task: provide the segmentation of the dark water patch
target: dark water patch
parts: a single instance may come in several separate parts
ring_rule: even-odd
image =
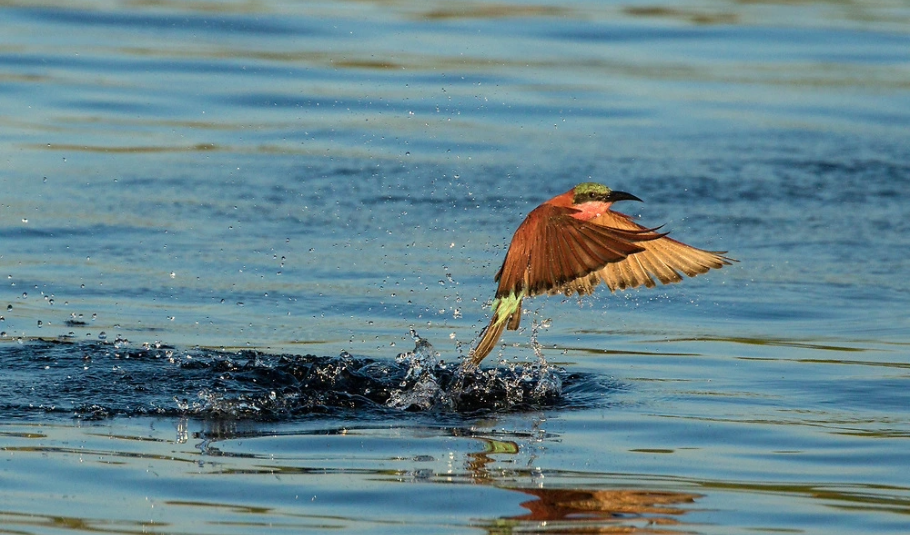
[[[613,25],[588,25],[588,26],[553,32],[550,37],[558,41],[577,40],[575,41],[607,42],[666,41],[693,40],[701,41],[724,38],[724,34],[715,29],[711,30],[697,27],[681,28],[658,28],[632,27]]]
[[[48,150],[74,152],[117,154],[146,154],[153,153],[218,151],[225,150],[225,147],[209,143],[199,143],[191,145],[133,145],[96,146],[81,144],[57,144],[53,145],[31,144],[22,144],[23,148],[38,150]],[[72,105],[88,109],[94,108],[105,111],[129,112],[132,105],[117,105],[109,106],[103,102],[95,104],[89,102],[71,103]]]
[[[727,57],[749,62],[774,60],[786,63],[806,62],[871,63],[900,63],[906,56],[904,47],[908,42],[908,36],[895,32],[821,28],[787,28],[764,26],[749,27],[728,25],[707,26],[703,25],[684,26],[647,26],[608,24],[598,24],[564,28],[554,31],[541,31],[539,35],[560,41],[572,41],[602,43],[672,42],[693,43],[699,46],[714,42],[721,42],[729,45],[721,51],[711,49],[712,58]],[[755,47],[751,44],[775,42],[777,47]],[[831,48],[831,42],[836,40],[841,42],[841,48]],[[729,46],[733,42],[744,46]]]
[[[58,106],[68,109],[77,109],[85,111],[91,111],[115,113],[143,114],[154,114],[159,108],[158,103],[140,102],[113,102],[108,100],[94,99],[82,99],[65,102],[58,102]],[[130,147],[125,150],[131,153],[134,148]],[[70,150],[81,146],[75,145],[66,150]],[[99,149],[102,150],[112,150],[105,147]]]
[[[11,239],[64,238],[103,236],[108,237],[112,236],[119,237],[126,235],[134,236],[145,234],[153,234],[149,229],[137,226],[113,225],[102,225],[59,227],[43,227],[27,226],[27,222],[20,227],[6,227],[0,228],[0,238]]]
[[[292,27],[289,23],[265,17],[232,16],[221,13],[210,16],[182,13],[166,14],[105,12],[96,10],[87,10],[52,8],[13,9],[22,18],[33,18],[43,22],[60,24],[68,26],[120,27],[143,31],[187,31],[195,33],[273,35],[307,35],[326,34],[326,30],[298,24]]]
[[[327,97],[295,96],[276,93],[257,93],[238,96],[231,95],[224,99],[226,103],[239,106],[258,108],[295,108],[335,110],[342,109],[346,111],[375,112],[383,110],[405,113],[416,110],[427,114],[435,111],[436,107],[432,102],[423,105],[410,103],[383,101],[379,98],[373,99],[347,99]]]
[[[310,96],[306,95],[300,96],[275,93],[258,93],[241,95],[228,95],[223,100],[224,104],[253,108],[290,108],[312,110],[324,110],[380,114],[385,111],[401,114],[419,114],[423,117],[444,117],[460,115],[466,106],[478,111],[483,118],[508,117],[518,120],[529,117],[554,117],[584,119],[589,120],[599,118],[643,118],[651,114],[644,109],[629,109],[599,104],[595,106],[552,106],[537,104],[503,103],[487,102],[475,105],[473,97],[456,97],[455,102],[442,103],[437,99],[428,98],[422,102],[413,100],[401,101],[378,98],[339,98]]]
[[[0,54],[0,65],[18,69],[34,69],[44,71],[52,67],[68,73],[87,72],[103,72],[111,74],[124,73],[130,75],[165,73],[225,75],[247,77],[252,74],[267,76],[271,79],[276,78],[334,80],[350,79],[353,75],[349,73],[342,74],[334,73],[329,69],[281,67],[259,64],[252,68],[240,61],[235,56],[227,57],[215,56],[208,58],[202,54],[186,57],[176,57],[164,51],[157,55],[151,53],[118,56],[92,55],[73,57],[68,55],[46,54]],[[72,102],[62,101],[61,106],[70,106]],[[144,93],[144,89],[137,92]]]
[[[403,413],[430,413],[440,416],[474,417],[492,413],[531,411],[550,408],[565,410],[594,407],[616,386],[590,375],[573,373],[543,363],[465,370],[460,363],[445,364],[427,341],[418,338],[415,350],[401,354],[394,361],[353,356],[345,352],[335,358],[311,355],[269,354],[256,351],[229,352],[204,349],[185,351],[161,345],[133,347],[125,340],[75,343],[41,340],[0,347],[0,359],[6,371],[0,379],[0,416],[9,419],[52,415],[93,420],[116,417],[165,416],[236,420],[281,421],[323,416],[368,419]]]

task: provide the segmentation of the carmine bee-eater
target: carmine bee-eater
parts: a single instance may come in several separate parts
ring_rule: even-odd
[[[664,284],[682,281],[681,273],[692,277],[733,262],[724,253],[701,250],[672,239],[655,228],[646,228],[632,221],[630,216],[611,210],[613,202],[627,200],[642,201],[637,196],[614,190],[598,183],[586,182],[545,202],[532,211],[516,230],[503,263],[494,279],[499,283],[492,306],[492,317],[479,342],[470,355],[472,364],[479,364],[495,346],[506,327],[515,331],[520,325],[523,299],[542,294],[586,295],[602,282],[611,290],[656,286],[655,279]]]

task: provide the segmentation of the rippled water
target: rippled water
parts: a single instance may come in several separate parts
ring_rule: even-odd
[[[910,531],[910,389],[910,259],[910,8],[899,2],[532,3],[414,2],[263,2],[0,2],[0,364],[0,524],[3,532],[224,533],[343,530],[372,532],[903,533]],[[576,299],[528,299],[525,324],[481,370],[463,371],[459,364],[487,320],[495,273],[516,225],[536,204],[585,180],[600,181],[646,200],[622,208],[696,246],[729,251],[739,264],[671,287]]]

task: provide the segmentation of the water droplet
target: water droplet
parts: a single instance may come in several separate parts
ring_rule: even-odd
[[[173,279],[176,277],[176,273],[175,272],[171,272],[170,274],[170,278]]]
[[[27,299],[28,297],[28,296],[27,292],[23,292],[22,295],[22,299]]]
[[[102,340],[106,340],[107,339],[107,335],[106,332],[103,331],[98,334],[98,339]]]
[[[13,307],[10,303],[7,307],[7,311],[12,311],[13,309]]]
[[[37,322],[37,326],[38,328],[42,328],[43,326],[43,322],[42,320],[38,320]]]

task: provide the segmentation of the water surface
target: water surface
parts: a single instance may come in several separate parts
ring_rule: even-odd
[[[910,530],[908,381],[910,316],[908,198],[910,183],[910,11],[903,3],[777,2],[641,3],[179,2],[0,2],[0,328],[0,453],[0,520],[8,532],[220,533],[345,530],[376,532],[904,533]],[[600,181],[646,200],[621,207],[694,246],[727,251],[740,263],[675,286],[577,299],[529,299],[523,331],[508,334],[467,406],[452,400],[460,360],[486,322],[495,274],[514,229],[533,206],[586,180]],[[436,348],[428,354],[411,329]]]

